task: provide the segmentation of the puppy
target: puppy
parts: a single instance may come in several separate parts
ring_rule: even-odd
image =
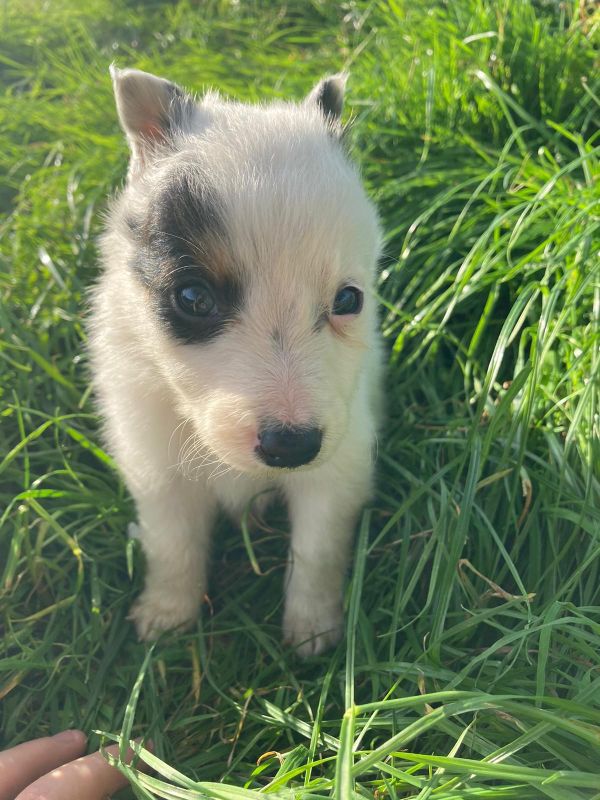
[[[291,527],[291,544],[285,584],[284,636],[305,656],[320,652],[340,639],[343,626],[343,587],[357,515],[371,492],[380,385],[376,303],[371,291],[380,244],[379,220],[342,145],[340,120],[345,78],[340,75],[323,79],[302,103],[278,102],[255,106],[226,101],[210,91],[199,101],[167,80],[136,70],[111,68],[116,105],[132,153],[126,186],[111,204],[101,245],[103,273],[93,293],[89,343],[92,371],[107,443],[137,504],[138,535],[147,559],[146,587],[130,612],[142,640],[194,621],[207,587],[209,536],[219,506],[236,519],[255,495],[269,488],[277,489],[288,505]]]

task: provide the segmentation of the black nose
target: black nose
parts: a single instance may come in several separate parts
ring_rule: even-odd
[[[260,444],[256,448],[255,452],[268,466],[292,468],[300,466],[311,462],[321,449],[322,431],[317,428],[305,428],[281,427],[279,428],[266,428],[260,432],[258,436]]]

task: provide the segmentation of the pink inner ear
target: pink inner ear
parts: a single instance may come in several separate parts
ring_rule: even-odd
[[[157,123],[148,122],[140,127],[140,133],[143,138],[149,141],[164,141],[166,137],[163,129]]]

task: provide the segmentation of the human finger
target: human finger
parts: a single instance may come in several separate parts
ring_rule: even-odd
[[[0,752],[0,800],[13,800],[21,790],[40,776],[61,765],[71,761],[84,753],[86,745],[86,736],[81,730],[68,730],[51,737],[44,737],[29,741],[4,751]]]
[[[41,777],[25,789],[17,796],[16,800],[103,800],[128,784],[127,778],[115,767],[111,766],[101,752],[96,752],[66,764]],[[105,752],[117,757],[119,750],[118,744],[106,748]],[[126,760],[129,763],[133,757],[133,752],[129,749]]]

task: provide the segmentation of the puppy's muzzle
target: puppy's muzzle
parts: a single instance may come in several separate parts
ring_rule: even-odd
[[[259,443],[255,449],[257,455],[267,466],[286,468],[293,468],[310,463],[317,455],[321,449],[322,431],[317,428],[299,428],[287,426],[276,428],[265,427],[258,434]]]

